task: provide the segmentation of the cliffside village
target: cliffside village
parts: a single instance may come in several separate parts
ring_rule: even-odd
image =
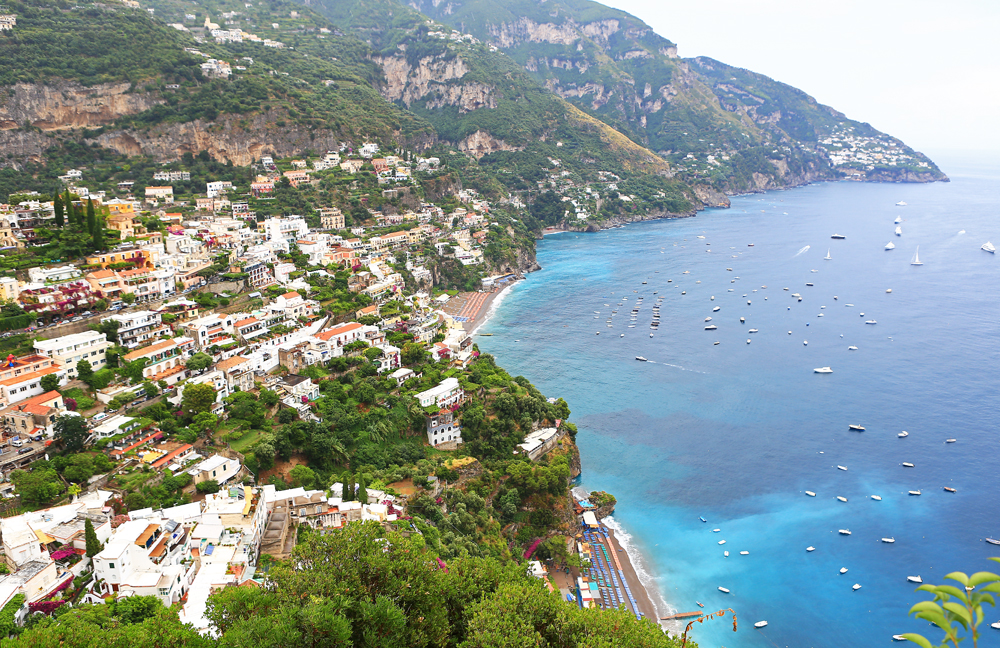
[[[297,525],[330,530],[361,519],[389,523],[405,512],[405,501],[369,488],[367,502],[345,497],[341,482],[323,491],[258,485],[238,452],[167,440],[156,422],[130,410],[145,400],[142,383],[158,383],[168,404],[178,409],[185,386],[210,384],[217,395],[210,412],[225,420],[225,398],[238,391],[273,390],[280,396],[279,408],[293,408],[301,420],[321,421],[312,403],[320,397],[318,382],[300,373],[312,365],[378,348],[376,372],[401,387],[416,374],[401,363],[401,349],[386,341],[387,333],[403,331],[425,346],[431,358],[464,369],[477,358],[463,318],[440,309],[449,295],[431,296],[429,271],[419,264],[416,248],[432,247],[467,264],[481,264],[490,206],[470,191],[457,196],[467,206],[446,214],[433,204],[395,215],[372,214],[376,228],[355,227],[345,237],[345,214],[334,208],[318,210],[322,228],[310,229],[301,214],[260,221],[229,183],[208,182],[206,195],[185,204],[174,202],[171,182],[190,179],[185,171],[162,171],[141,198],[131,195],[128,181],[120,183],[121,198],[87,190],[81,171],[71,170],[62,177],[71,194],[108,209],[107,228],[119,232],[121,243],[77,262],[29,269],[26,280],[0,278],[0,297],[38,316],[37,326],[87,320],[117,322],[117,344],[129,350],[119,362],[144,361],[141,381],[117,375],[109,386],[94,391],[98,405],[87,412],[74,411],[60,391],[78,383],[81,360],[96,372],[109,367],[108,350],[117,345],[98,326],[33,342],[33,353],[8,357],[0,370],[0,493],[9,498],[18,495],[8,476],[47,456],[59,417],[89,416],[87,448],[107,455],[119,471],[129,467],[171,475],[190,474],[193,486],[211,480],[221,488],[199,500],[171,508],[135,510],[116,517],[114,501],[125,496],[97,475],[69,503],[0,519],[3,551],[9,574],[0,578],[0,609],[22,593],[26,598],[16,617],[23,621],[31,603],[49,600],[81,575],[93,571],[90,588],[77,602],[103,602],[105,596],[151,595],[182,606],[181,619],[204,631],[206,598],[221,587],[262,582],[255,573],[261,554],[286,558],[294,545]],[[427,445],[453,450],[463,440],[454,412],[467,397],[457,379],[452,376],[413,397],[426,414]],[[309,274],[350,271],[349,291],[366,295],[369,304],[347,317],[333,318],[311,294],[302,270],[280,258],[294,248],[308,259]],[[12,249],[30,246],[40,230],[53,228],[53,203],[30,200],[0,207],[0,244]],[[226,253],[233,278],[232,306],[206,308],[189,297],[207,281],[203,271]],[[377,157],[377,145],[362,147],[362,160],[343,160],[333,151],[313,163],[314,169],[334,164],[348,171],[369,160],[380,177],[406,178],[409,166],[396,156]],[[295,170],[279,174],[271,158],[261,160],[265,172],[243,191],[266,196],[283,175],[293,184],[310,181],[305,162],[291,161]],[[520,448],[533,460],[551,448],[562,435],[553,428],[533,434]],[[91,559],[83,555],[88,520],[104,548]],[[408,295],[401,275],[391,265],[403,264],[421,289]],[[388,302],[406,304],[408,316],[382,316],[381,307]],[[208,354],[212,365],[190,370],[186,362],[195,354]],[[147,231],[139,219],[155,214],[163,224],[162,231]],[[385,228],[410,222],[411,229],[385,233]],[[482,281],[488,289],[504,279],[490,276]],[[108,311],[92,312],[101,299]],[[435,166],[432,160],[417,160],[417,165]]]

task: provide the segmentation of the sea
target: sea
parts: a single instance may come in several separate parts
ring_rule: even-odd
[[[894,634],[918,631],[937,643],[942,633],[907,614],[913,604],[928,597],[907,576],[938,585],[950,571],[1000,571],[988,558],[1000,552],[983,539],[1000,537],[1000,259],[979,248],[989,240],[1000,246],[1000,163],[957,156],[943,164],[951,183],[911,184],[826,183],[733,198],[731,209],[709,209],[692,218],[643,222],[596,233],[559,233],[538,243],[539,270],[517,284],[499,301],[475,341],[513,375],[525,375],[547,396],[566,398],[579,431],[583,489],[610,491],[619,501],[611,524],[620,529],[661,613],[732,609],[739,622],[734,635],[730,616],[696,626],[691,635],[702,647],[809,647],[890,645]],[[1000,646],[999,608],[988,608],[980,646]],[[661,325],[649,328],[659,301]],[[629,314],[642,299],[633,329]]]

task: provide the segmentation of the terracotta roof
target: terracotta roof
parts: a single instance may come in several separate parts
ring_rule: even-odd
[[[249,359],[242,356],[234,356],[234,357],[221,361],[216,364],[217,369],[224,372],[247,362]]]
[[[0,381],[0,386],[7,386],[19,384],[34,379],[39,379],[43,376],[58,372],[61,368],[60,366],[56,365],[43,369]]]
[[[324,331],[313,336],[324,341],[329,341],[332,337],[361,328],[363,325],[356,323],[349,323],[335,328]]]
[[[192,444],[186,444],[163,456],[151,465],[155,468],[160,468],[167,465],[173,459],[193,448]]]
[[[150,346],[139,349],[129,353],[124,356],[125,359],[130,361],[150,355],[150,354],[176,346],[176,343],[171,339],[157,342]]]
[[[102,279],[106,278],[115,277],[116,273],[111,270],[106,269],[102,270],[99,270],[88,274],[87,277],[98,279]]]
[[[290,292],[282,295],[282,297],[286,298],[287,299],[291,299],[300,296],[298,292]]]
[[[315,245],[316,243],[312,241],[306,240],[298,240],[297,243],[300,244],[311,245]]]
[[[149,524],[140,536],[136,539],[135,544],[139,546],[145,546],[146,543],[161,526],[158,524]]]
[[[257,323],[259,320],[252,316],[251,317],[241,320],[235,323],[235,327],[241,327],[248,324]]]
[[[51,403],[62,396],[59,392],[54,390],[33,397],[24,401],[15,404],[10,408],[18,411],[22,411],[32,414],[43,415],[47,414],[49,410],[53,409]]]
[[[367,307],[360,309],[359,312],[368,315],[366,314],[376,313],[378,310],[378,306],[373,304]]]

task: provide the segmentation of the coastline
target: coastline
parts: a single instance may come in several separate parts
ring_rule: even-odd
[[[661,616],[668,616],[677,612],[665,599],[648,567],[650,563],[635,544],[632,536],[612,515],[602,519],[601,523],[609,529],[611,538],[616,550],[622,549],[619,555],[623,556],[622,568],[633,592],[640,593],[636,598],[640,608],[645,616],[673,634],[680,634],[684,625],[659,620]]]
[[[467,333],[470,337],[477,335],[480,328],[492,317],[496,310],[502,302],[510,293],[517,282],[514,281],[505,286],[501,290],[490,292],[476,314],[470,321],[463,323]]]

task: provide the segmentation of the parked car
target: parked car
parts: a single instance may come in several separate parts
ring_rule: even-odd
[[[34,451],[34,448],[30,447],[24,447],[19,450],[18,453],[20,455],[26,454]]]
[[[98,422],[103,420],[109,417],[110,415],[105,412],[101,412],[90,419],[94,422]]]

